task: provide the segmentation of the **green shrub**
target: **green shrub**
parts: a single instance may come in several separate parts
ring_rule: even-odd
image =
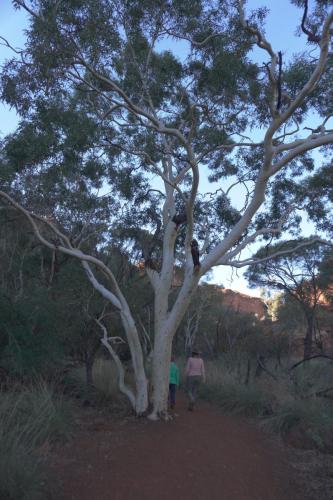
[[[328,436],[332,437],[333,433],[333,403],[319,398],[318,399],[298,400],[292,400],[280,405],[277,409],[274,415],[270,416],[265,420],[264,425],[276,432],[284,436],[296,429],[300,430],[312,441],[315,446],[324,449],[328,443],[327,442]]]
[[[256,387],[254,386],[248,386],[235,383],[231,383],[225,382],[225,383],[217,385],[208,384],[202,388],[202,396],[208,400],[217,403],[225,412],[233,414],[249,416],[262,416],[271,412],[271,402],[268,396]]]
[[[328,381],[332,380],[333,372],[333,366],[325,360],[311,360],[293,370],[291,374],[292,390],[295,398],[300,399],[309,397],[317,392],[326,388],[330,385]]]

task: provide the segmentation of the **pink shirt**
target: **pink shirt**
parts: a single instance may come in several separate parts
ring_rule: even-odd
[[[194,357],[190,357],[187,362],[186,369],[186,375],[189,376],[200,376],[205,377],[205,371],[203,359]]]

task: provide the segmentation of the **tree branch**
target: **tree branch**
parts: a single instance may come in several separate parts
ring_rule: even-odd
[[[102,336],[101,342],[109,352],[116,365],[118,372],[118,383],[119,389],[123,394],[127,396],[130,401],[133,408],[135,411],[136,405],[136,399],[134,394],[130,388],[126,385],[125,380],[125,371],[121,361],[119,357],[116,353],[108,339],[107,330],[103,323],[99,319],[95,318],[95,321],[101,329],[103,333],[103,338]]]
[[[326,245],[332,246],[333,243],[323,239],[319,237],[317,237],[297,245],[293,248],[279,251],[275,253],[265,257],[259,259],[255,259],[253,255],[252,257],[241,261],[228,261],[227,264],[233,267],[239,268],[251,265],[254,265],[271,260],[279,256],[284,256],[299,250],[299,249],[316,243],[320,243]]]

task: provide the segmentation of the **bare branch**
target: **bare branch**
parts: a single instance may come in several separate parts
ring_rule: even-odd
[[[23,51],[23,49],[16,49],[9,43],[7,39],[2,36],[0,36],[0,40],[4,41],[2,42],[4,43],[0,43],[0,45],[10,48],[12,51],[19,55],[22,55]]]
[[[277,85],[278,89],[277,106],[277,111],[279,111],[281,107],[282,101],[282,57],[282,53],[280,50],[278,53],[278,78]]]
[[[333,244],[332,242],[323,239],[319,237],[316,237],[301,243],[292,248],[276,252],[268,256],[258,259],[253,256],[249,258],[242,261],[227,261],[227,265],[238,268],[244,267],[246,266],[259,264],[281,256],[287,255],[295,252],[302,248],[313,245],[313,244],[318,243],[325,245],[332,246]]]
[[[333,357],[325,354],[317,354],[312,356],[311,356],[300,361],[296,363],[289,368],[289,372],[291,371],[305,362],[312,360],[310,359],[315,359],[319,358],[328,359],[332,361],[333,361]]]
[[[43,245],[52,250],[56,250],[73,257],[83,262],[89,262],[99,268],[111,282],[116,292],[119,301],[122,305],[121,308],[123,308],[125,300],[121,292],[113,274],[109,268],[100,260],[90,255],[85,254],[81,250],[73,248],[69,241],[68,237],[59,231],[50,221],[31,213],[16,202],[7,194],[0,190],[0,197],[16,208],[21,213],[24,215],[31,225],[36,237]],[[57,245],[46,239],[41,233],[34,219],[36,218],[47,225],[51,230],[65,242],[70,246]],[[107,300],[111,300],[110,296]]]
[[[193,46],[199,48],[203,47],[203,46],[211,40],[215,38],[223,35],[223,33],[213,33],[209,35],[204,39],[201,41],[196,41],[184,35],[181,35],[168,29],[164,26],[163,28],[165,33],[166,34],[173,37],[178,39],[187,41]]]
[[[331,11],[324,23],[322,34],[320,41],[320,55],[316,66],[310,78],[296,97],[291,103],[285,112],[277,119],[276,124],[271,128],[275,129],[290,118],[295,110],[301,105],[306,97],[313,91],[321,77],[325,69],[329,51],[330,35],[330,29],[333,22],[333,11]]]
[[[308,8],[308,0],[304,0],[304,11],[301,24],[302,31],[308,36],[308,41],[313,42],[319,43],[320,41],[320,36],[316,35],[306,28],[305,23],[306,23]]]
[[[126,385],[125,380],[125,371],[121,361],[119,357],[113,348],[110,342],[107,334],[107,330],[104,324],[100,320],[95,318],[95,321],[101,329],[103,333],[103,337],[101,338],[101,342],[109,352],[116,365],[118,372],[118,383],[119,389],[122,393],[126,395],[130,401],[134,410],[136,406],[136,399],[134,394],[130,388]]]
[[[289,163],[295,158],[313,149],[326,145],[333,144],[333,133],[329,133],[325,134],[320,134],[322,135],[313,134],[306,139],[300,140],[293,143],[279,146],[274,150],[278,152],[290,149],[292,150],[288,153],[281,159],[272,165],[268,173],[270,177],[277,173],[283,167]]]
[[[266,39],[262,32],[254,26],[250,26],[248,21],[245,19],[244,4],[244,0],[239,0],[238,5],[240,20],[242,25],[248,32],[256,37],[256,43],[258,47],[266,51],[270,58],[270,65],[265,65],[268,73],[268,77],[270,82],[272,91],[272,96],[269,105],[271,114],[273,118],[277,116],[278,90],[278,80],[275,75],[276,71],[276,67],[278,62],[278,56],[274,51],[270,43]]]

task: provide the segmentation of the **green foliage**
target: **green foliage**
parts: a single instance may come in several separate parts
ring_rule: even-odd
[[[272,138],[275,166],[284,156],[294,158],[269,183],[265,201],[254,184],[263,168],[264,145],[236,152],[233,141],[243,141],[251,130],[261,128],[272,121],[270,76],[266,65],[254,63],[251,53],[256,37],[240,26],[237,4],[234,0],[157,1],[71,0],[56,3],[51,0],[34,0],[31,5],[39,14],[31,17],[22,61],[14,58],[4,64],[0,78],[1,100],[18,110],[21,120],[17,130],[2,141],[0,167],[5,173],[0,185],[33,213],[48,216],[67,234],[72,245],[102,259],[114,272],[126,299],[133,304],[133,316],[143,329],[151,332],[152,291],[138,264],[142,257],[159,271],[163,254],[163,231],[176,211],[184,211],[186,198],[196,196],[194,163],[204,169],[211,181],[226,181],[227,191],[220,189],[197,197],[194,208],[194,235],[201,244],[209,237],[208,251],[229,234],[247,209],[249,216],[241,234],[231,240],[231,245],[240,245],[258,229],[273,227],[294,207],[283,228],[295,236],[302,222],[296,207],[304,207],[321,230],[331,211],[329,178],[324,189],[318,174],[319,168],[308,153],[293,157],[285,140],[291,140],[291,127],[301,128],[308,113],[314,110],[322,117],[331,106],[331,86],[332,72],[330,64],[316,90]],[[0,347],[2,359],[17,373],[42,372],[65,354],[82,361],[92,360],[98,348],[98,328],[95,320],[105,308],[104,301],[91,294],[79,264],[69,263],[67,257],[33,248],[31,237],[16,242],[14,233],[6,242],[5,256],[13,246],[12,255],[5,258],[0,309],[4,317]],[[271,353],[269,343],[252,315],[235,318],[228,312],[224,325],[216,313],[222,304],[206,292],[207,304],[198,323],[207,332],[206,341],[212,352],[237,351],[252,359],[259,350]],[[308,78],[315,64],[311,53],[305,52],[292,60],[283,62],[281,115],[291,103],[284,98],[286,92],[294,98]],[[166,199],[174,196],[174,206],[164,207],[165,195],[158,189],[152,189],[152,179],[158,171],[168,172]],[[240,210],[232,204],[229,190],[239,184],[245,188],[244,207]],[[119,332],[119,316],[110,307],[105,322],[111,335]],[[322,0],[307,21],[315,27],[323,17],[327,6]],[[253,11],[248,19],[249,26],[262,26],[268,9]],[[184,259],[184,231],[180,227],[175,254],[179,267]],[[311,295],[304,272],[301,284],[295,284],[309,309]],[[253,270],[252,281],[262,283],[263,268]],[[185,164],[189,167],[175,190],[172,186]],[[294,256],[294,265],[300,269],[304,253]],[[44,227],[46,236],[57,246],[60,242]],[[28,233],[27,226],[16,220],[18,231]],[[272,257],[266,246],[257,257]],[[269,284],[284,290],[284,284],[270,280]],[[26,262],[19,258],[24,248],[28,249]],[[103,285],[106,277],[97,270],[96,275]],[[312,254],[310,260],[318,267],[318,258]],[[169,303],[174,302],[178,290],[174,290]],[[251,206],[253,193],[260,195]],[[253,204],[260,213],[251,212]],[[315,196],[317,204],[308,203]]]
[[[206,384],[202,386],[202,397],[218,404],[224,412],[237,415],[256,416],[262,416],[271,412],[271,408],[272,398],[259,387],[254,384],[248,385],[242,384],[236,377],[236,373],[225,370],[223,357],[222,359],[213,363],[207,363],[207,380]]]
[[[216,403],[227,413],[236,415],[255,416],[262,416],[271,411],[267,395],[263,394],[261,390],[251,386],[240,385],[236,383],[225,383],[221,385],[208,385],[203,394],[205,398]]]
[[[328,360],[322,359],[324,360],[312,360],[303,365],[301,365],[293,371],[290,390],[294,397],[298,399],[304,399],[313,397],[316,393],[326,389],[326,388],[330,386],[330,380],[332,376],[333,368],[332,363]]]
[[[13,304],[6,297],[0,296],[0,313],[3,319],[1,327],[2,335],[2,348],[0,352],[1,365],[15,375],[21,375],[35,376],[39,374],[51,374],[54,369],[62,363],[63,353],[60,336],[59,336],[56,328],[56,316],[52,314],[52,307],[53,303],[43,294],[39,294],[35,292],[35,295],[29,299],[23,300]],[[31,316],[31,310],[36,310],[33,319]]]
[[[239,359],[224,356],[215,361],[206,361],[207,382],[202,387],[202,397],[217,404],[227,413],[261,417],[261,424],[286,438],[292,434],[296,436],[295,446],[317,448],[326,451],[332,451],[331,442],[333,430],[333,406],[331,398],[321,397],[317,394],[330,387],[332,367],[329,363],[323,364],[319,362],[311,361],[289,373],[280,367],[274,370],[269,362],[270,369],[274,371],[276,379],[266,374],[259,378],[250,377],[248,383],[244,384],[244,379],[246,358],[244,357],[242,371],[239,367]]]
[[[285,436],[289,433],[296,430],[300,433],[300,441],[306,437],[308,441],[313,443],[314,447],[325,450],[333,433],[333,407],[332,402],[328,402],[322,399],[315,399],[313,400],[295,400],[283,403],[277,410],[275,414],[266,419],[264,425],[273,430]]]
[[[268,102],[270,97],[266,69],[250,60],[254,38],[241,28],[235,2],[210,0],[189,2],[167,1],[121,2],[101,0],[71,1],[55,4],[43,0],[34,3],[41,17],[33,17],[27,31],[26,60],[31,64],[26,67],[13,58],[5,64],[1,77],[1,94],[4,101],[17,109],[23,118],[16,132],[5,140],[1,163],[8,176],[10,188],[17,193],[25,192],[30,204],[42,212],[47,209],[73,231],[77,231],[75,224],[93,216],[95,224],[111,224],[123,201],[122,224],[153,230],[161,219],[162,196],[149,193],[153,162],[158,165],[165,157],[164,139],[124,106],[110,111],[110,102],[118,99],[114,91],[113,83],[137,106],[156,115],[165,125],[179,129],[191,142],[194,153],[201,156],[212,182],[222,178],[237,179],[251,183],[261,166],[263,153],[262,148],[236,154],[218,147],[222,143],[233,144],[233,138],[248,133],[249,129],[263,126],[270,118]],[[294,201],[300,205],[309,192],[294,179],[314,167],[310,157],[304,154],[299,160],[291,161],[288,173],[276,177],[269,187],[272,204],[268,204],[251,226],[258,228],[264,218],[266,222],[275,219]],[[212,235],[212,245],[236,224],[240,216],[236,208],[217,191],[208,204],[197,202],[196,215],[198,223],[208,225]],[[314,63],[306,53],[283,65],[283,86],[292,97],[302,87]],[[251,25],[263,26],[268,9],[262,8],[251,13],[248,20]],[[328,100],[324,96],[320,105],[314,99],[296,113],[300,124],[311,106],[322,110]],[[177,171],[185,159],[181,144],[175,141],[171,152]],[[97,198],[96,193],[107,182],[111,195]],[[300,218],[290,217],[289,228],[300,225]],[[80,76],[74,84],[73,66]],[[155,219],[151,220],[149,209],[154,209]],[[109,235],[100,233],[100,238],[110,240]],[[189,181],[185,175],[183,191]],[[205,238],[198,229],[200,240]]]

